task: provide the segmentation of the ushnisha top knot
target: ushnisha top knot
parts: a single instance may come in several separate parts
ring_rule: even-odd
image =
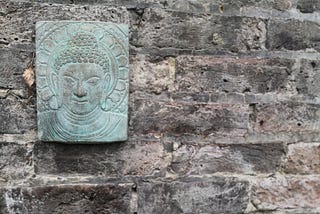
[[[95,36],[87,33],[80,32],[74,35],[67,43],[66,47],[63,48],[61,52],[57,55],[55,59],[54,66],[56,71],[60,71],[61,67],[67,64],[72,63],[91,63],[96,64],[101,66],[105,72],[109,72],[109,61],[104,52],[99,48],[97,40]]]

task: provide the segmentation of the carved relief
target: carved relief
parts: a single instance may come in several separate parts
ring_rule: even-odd
[[[38,111],[38,127],[39,139],[46,141],[79,142],[89,143],[96,142],[103,142],[122,141],[127,139],[128,74],[128,29],[127,25],[96,22],[38,22],[36,29],[36,43],[37,47],[36,58],[37,97]]]

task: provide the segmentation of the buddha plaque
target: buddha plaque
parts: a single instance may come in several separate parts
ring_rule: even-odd
[[[38,126],[38,135],[40,140],[45,141],[91,143],[122,141],[127,140],[128,90],[128,74],[129,70],[128,61],[128,26],[124,24],[118,24],[97,22],[60,21],[53,22],[37,22],[36,27],[36,72],[37,94]]]

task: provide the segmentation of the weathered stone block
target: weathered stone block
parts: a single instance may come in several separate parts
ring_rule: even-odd
[[[68,185],[46,186],[23,188],[8,189],[5,194],[7,199],[7,206],[10,213],[19,213],[17,214],[30,213],[44,214],[51,213],[77,213],[81,214],[90,213],[117,213],[125,214],[131,212],[130,207],[131,194],[132,184],[104,184],[100,185],[86,184],[81,184],[77,185]]]
[[[129,23],[129,14],[125,8],[118,8],[114,7],[97,5],[93,6],[86,6],[50,4],[25,2],[16,2],[0,1],[1,14],[4,16],[0,16],[0,28],[2,29],[0,33],[0,38],[5,39],[5,43],[11,44],[20,43],[30,43],[34,42],[35,36],[35,23],[38,21],[73,20],[90,21],[100,21],[120,23]]]
[[[11,181],[19,179],[22,179],[27,177],[33,173],[32,160],[32,155],[31,148],[27,145],[18,144],[12,143],[0,142],[0,183],[3,182]]]
[[[284,168],[285,172],[292,174],[319,174],[320,172],[320,144],[318,143],[299,143],[297,144],[290,144],[288,147],[288,151],[287,158],[284,164]]]
[[[301,62],[300,71],[297,73],[296,78],[296,89],[298,93],[299,94],[314,97],[318,97],[320,92],[320,62],[317,60],[312,60],[302,59]]]
[[[293,71],[294,60],[274,58],[276,59],[260,58],[230,58],[228,57],[222,58],[211,56],[179,56],[176,60],[175,84],[174,87],[176,91],[193,92],[235,92],[242,93],[249,92],[256,93],[279,92],[285,92],[290,90],[289,83],[290,79],[290,75]]]
[[[315,104],[298,103],[289,102],[285,103],[256,104],[254,107],[253,120],[254,118],[253,130],[258,133],[277,133],[282,132],[286,133],[293,132],[302,132],[319,131],[320,125],[320,116],[319,105]]]
[[[304,211],[308,208],[319,208],[320,200],[320,186],[319,177],[289,177],[277,176],[274,177],[259,179],[253,184],[252,191],[252,201],[255,206],[260,210],[264,210],[289,209],[302,208]]]
[[[28,100],[18,99],[12,96],[9,96],[5,99],[0,99],[0,134],[19,134],[27,132],[36,129],[36,109],[35,105],[32,100]]]
[[[209,51],[216,50],[247,51],[247,50],[260,49],[264,47],[265,33],[265,25],[263,21],[255,18],[231,17],[196,14],[177,12],[171,12],[160,9],[148,9],[144,9],[144,13],[139,26],[132,31],[132,40],[131,44],[138,47],[143,47],[147,48],[151,47],[164,48],[169,48],[173,47],[178,49],[205,50]]]
[[[192,213],[196,214],[203,213],[243,213],[248,203],[248,183],[244,181],[240,181],[230,178],[223,179],[217,178],[211,179],[191,179],[183,181],[176,181],[168,183],[149,183],[145,182],[140,184],[138,187],[138,213],[145,214],[154,213],[152,214]]]
[[[173,156],[171,167],[173,171],[179,174],[188,174],[196,175],[211,174],[221,172],[252,174],[259,173],[271,173],[277,171],[280,167],[282,159],[285,155],[285,149],[284,145],[280,143],[260,144],[234,145],[210,145],[200,146],[196,144],[184,143],[186,144],[178,144],[174,147]]]
[[[175,71],[175,58],[169,58],[165,59],[149,56],[151,55],[134,55],[136,56],[131,56],[130,61],[131,61],[130,68],[130,91],[133,92],[138,90],[139,91],[147,92],[151,93],[160,94],[161,92],[170,90],[172,88],[174,79]]]
[[[86,175],[100,175],[114,177],[133,175],[131,176],[155,175],[163,173],[169,163],[169,157],[159,139],[142,140],[131,138],[128,142],[100,145],[67,145],[52,143],[41,143],[39,142],[35,144],[34,157],[35,170],[37,174],[74,174],[74,173]]]
[[[25,88],[25,84],[23,80],[23,73],[28,66],[28,65],[32,60],[32,53],[30,52],[16,50],[8,48],[1,48],[0,51],[0,68],[1,72],[0,81],[0,88],[16,89],[20,89]]]
[[[180,136],[186,134],[209,136],[244,136],[247,132],[249,119],[248,106],[244,105],[202,104],[170,102],[156,101],[141,99],[137,99],[134,101],[130,124],[131,132],[135,134],[152,134],[157,133]]]
[[[209,102],[210,98],[210,94],[208,93],[198,93],[190,92],[192,93],[184,92],[180,92],[176,93],[172,93],[170,94],[172,99],[179,102],[190,102],[190,103],[194,102],[201,103],[205,103]]]
[[[308,21],[292,20],[285,20],[271,19],[268,24],[267,41],[267,45],[266,45],[269,50],[278,50],[282,49],[291,50],[302,50],[312,48],[318,51],[320,50],[320,46],[319,24],[315,22]]]

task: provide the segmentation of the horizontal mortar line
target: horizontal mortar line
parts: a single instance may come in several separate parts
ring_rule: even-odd
[[[0,142],[2,142],[15,143],[24,145],[29,143],[36,142],[38,140],[37,137],[37,133],[34,131],[29,133],[23,134],[0,134]]]
[[[234,179],[253,181],[261,179],[272,178],[296,178],[319,179],[319,184],[320,182],[320,174],[304,174],[306,175],[298,174],[284,174],[277,172],[271,173],[273,172],[267,173],[261,173],[251,174],[223,172],[219,172],[219,173],[210,174],[192,175],[186,175],[180,176],[178,175],[175,180],[173,180],[173,181],[181,179],[186,178],[202,178],[206,179],[215,178],[236,178]]]
[[[130,56],[143,55],[151,55],[149,56],[157,55],[161,55],[163,52],[164,57],[192,56],[207,56],[221,58],[227,57],[228,58],[262,58],[260,59],[271,58],[269,59],[278,58],[292,59],[296,60],[299,59],[303,59],[320,60],[320,52],[309,52],[306,50],[300,50],[296,51],[288,50],[279,51],[269,50],[262,50],[247,52],[237,52],[239,53],[230,52],[227,50],[221,51],[217,50],[197,49],[183,49],[171,47],[160,47],[162,48],[156,47],[151,48],[143,47],[138,49],[135,54],[131,54]],[[176,52],[180,52],[186,51],[183,53],[172,53],[168,54],[169,51]]]
[[[320,14],[319,12],[309,13],[302,13],[298,10],[297,9],[293,9],[282,12],[279,11],[275,9],[266,9],[259,7],[243,7],[241,10],[240,16],[243,16],[257,18],[266,19],[277,20],[289,20],[308,21],[318,23],[320,23]]]

